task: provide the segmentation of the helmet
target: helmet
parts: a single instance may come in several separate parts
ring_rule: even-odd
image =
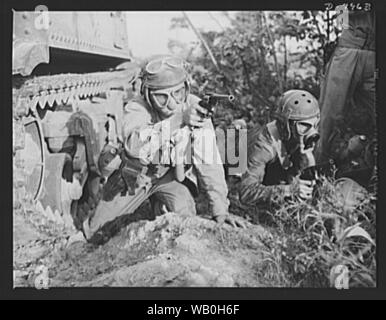
[[[318,102],[314,96],[305,90],[287,90],[281,97],[279,101],[280,121],[283,128],[284,138],[285,140],[289,140],[293,131],[299,136],[304,144],[304,149],[308,149],[316,143],[319,138],[319,135],[317,129],[320,117],[320,111]],[[293,130],[290,130],[292,126]]]
[[[302,120],[306,120],[320,115],[320,111],[318,102],[314,96],[308,92],[304,90],[287,90],[281,97],[279,103],[280,112],[289,120],[296,120],[294,121]]]
[[[181,100],[186,101],[188,95],[190,90],[189,76],[186,70],[187,64],[182,58],[170,56],[159,56],[149,61],[144,68],[142,76],[142,81],[141,92],[148,104],[161,110],[165,109],[167,103],[171,97],[175,98],[179,95],[173,93],[182,87],[185,87],[184,98]],[[152,99],[152,93],[158,92],[162,95],[166,95],[164,103],[160,103],[156,99]],[[176,101],[179,103],[182,101]]]

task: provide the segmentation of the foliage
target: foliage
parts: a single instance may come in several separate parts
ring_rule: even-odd
[[[231,25],[219,32],[200,32],[216,59],[219,69],[214,65],[207,52],[203,51],[197,55],[185,45],[181,47],[186,59],[191,63],[192,85],[193,93],[200,95],[207,91],[235,94],[237,102],[233,105],[218,106],[214,119],[215,125],[228,126],[236,119],[244,118],[249,127],[266,123],[275,117],[277,99],[284,90],[298,88],[307,90],[319,98],[319,79],[324,71],[324,67],[332,51],[339,30],[332,23],[329,27],[323,13],[314,11],[294,12],[249,12],[238,12],[232,17],[225,13]],[[228,181],[229,185],[230,211],[234,214],[245,217],[255,223],[261,223],[272,227],[272,237],[265,240],[266,248],[266,258],[263,266],[259,272],[271,285],[279,286],[325,287],[334,286],[334,271],[337,266],[346,266],[350,272],[350,287],[363,286],[374,287],[376,270],[375,247],[375,208],[374,197],[369,195],[355,210],[348,210],[338,202],[332,181],[324,179],[319,191],[320,198],[315,203],[291,201],[285,201],[278,196],[272,200],[271,207],[261,209],[242,205],[237,198],[237,181]],[[183,18],[175,18],[173,28],[188,28]]]
[[[182,53],[192,64],[193,92],[201,96],[206,91],[217,91],[233,93],[237,99],[236,105],[219,107],[215,119],[215,124],[223,122],[229,124],[233,119],[244,118],[251,126],[257,123],[263,124],[271,120],[276,111],[275,102],[283,91],[294,88],[304,88],[318,97],[319,93],[319,77],[323,68],[323,60],[324,48],[328,41],[322,12],[286,12],[282,11],[268,12],[251,11],[249,12],[238,12],[232,17],[226,13],[223,14],[230,20],[230,26],[219,32],[210,31],[201,33],[211,50],[219,66],[217,69],[205,50],[194,56],[192,50],[188,50],[187,45],[180,44]],[[187,24],[183,17],[176,17],[173,21],[172,28],[188,28]],[[177,45],[174,41],[171,45]]]
[[[265,279],[270,286],[281,287],[335,287],[335,271],[338,266],[346,266],[349,271],[349,287],[374,287],[376,283],[376,213],[375,194],[366,192],[360,197],[360,201],[353,206],[348,202],[343,202],[337,193],[333,179],[322,177],[313,200],[302,202],[296,199],[285,199],[280,195],[275,195],[270,202],[257,205],[247,205],[241,204],[238,198],[238,178],[231,178],[228,182],[229,186],[230,212],[243,217],[253,223],[262,224],[270,231],[269,236],[262,240],[265,245],[264,256],[264,263],[258,271],[260,278]]]
[[[349,287],[376,287],[376,260],[375,239],[376,233],[375,226],[376,220],[374,197],[369,195],[365,198],[352,210],[347,209],[338,199],[333,184],[328,179],[323,179],[320,191],[320,197],[316,203],[289,201],[285,201],[278,196],[274,201],[276,205],[270,213],[275,231],[274,235],[265,242],[268,249],[266,263],[275,270],[278,275],[293,286],[312,287],[322,287],[335,286],[334,270],[338,266],[346,266],[349,271]]]

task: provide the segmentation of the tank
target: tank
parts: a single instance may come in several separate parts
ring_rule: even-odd
[[[47,213],[61,217],[70,224],[78,214],[80,207],[90,206],[90,199],[97,197],[100,184],[100,173],[97,165],[100,152],[106,144],[116,145],[122,142],[122,115],[125,101],[133,95],[133,87],[141,69],[133,60],[129,51],[125,16],[123,12],[14,12],[13,45],[13,153],[14,185],[14,206],[32,203]]]

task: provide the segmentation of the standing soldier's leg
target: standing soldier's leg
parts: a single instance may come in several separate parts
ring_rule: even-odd
[[[354,97],[357,105],[366,111],[367,118],[362,120],[366,123],[364,123],[365,133],[368,137],[370,139],[368,149],[370,151],[365,153],[365,162],[371,169],[371,175],[369,178],[369,189],[376,193],[378,184],[377,161],[377,138],[376,134],[377,130],[376,115],[376,97],[375,93],[376,83],[376,77],[375,73],[376,69],[375,64],[375,51],[364,50],[361,57],[363,65],[364,65],[362,78],[363,78],[361,85],[355,92]]]
[[[376,86],[375,71],[375,52],[373,51],[362,50],[360,58],[360,64],[363,65],[362,78],[361,84],[358,87],[354,94],[354,99],[357,105],[365,110],[368,114],[370,123],[366,123],[370,134],[374,134],[376,129],[376,109],[375,90]]]
[[[320,132],[321,136],[316,153],[317,161],[319,162],[326,161],[330,154],[329,146],[332,133],[337,121],[342,118],[345,105],[352,94],[357,82],[354,76],[357,66],[359,50],[341,47],[337,47],[333,55],[326,71],[326,76],[321,85],[320,105],[321,109],[321,115]]]

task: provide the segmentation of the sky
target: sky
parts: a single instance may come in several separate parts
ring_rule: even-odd
[[[199,40],[191,28],[184,29],[178,28],[170,30],[172,17],[183,17],[182,11],[133,11],[131,12],[125,11],[128,33],[129,47],[134,57],[142,59],[153,55],[170,53],[167,46],[169,39],[173,39],[184,42],[189,43],[195,42],[199,45]],[[229,26],[229,19],[224,16],[223,12],[219,11],[186,11],[186,13],[196,28],[205,31],[218,31]],[[287,45],[288,55],[304,52],[304,49],[298,49],[307,43],[304,41],[298,41],[294,38],[287,38]],[[310,72],[309,67],[305,65],[304,69],[296,67],[296,72],[301,74]],[[284,57],[278,52],[277,56],[280,62]],[[290,13],[299,15],[302,12],[290,11]],[[227,11],[232,16],[236,11]]]
[[[197,37],[191,29],[182,30],[180,29],[170,30],[171,20],[174,17],[183,16],[181,11],[137,11],[133,12],[125,12],[126,16],[129,42],[129,46],[134,56],[143,58],[155,54],[160,54],[169,53],[167,46],[169,38],[187,42],[198,41]],[[230,23],[228,21],[221,12],[212,11],[209,13],[206,11],[185,11],[196,28],[206,31],[210,30],[219,31],[221,28],[218,23],[225,27]]]

